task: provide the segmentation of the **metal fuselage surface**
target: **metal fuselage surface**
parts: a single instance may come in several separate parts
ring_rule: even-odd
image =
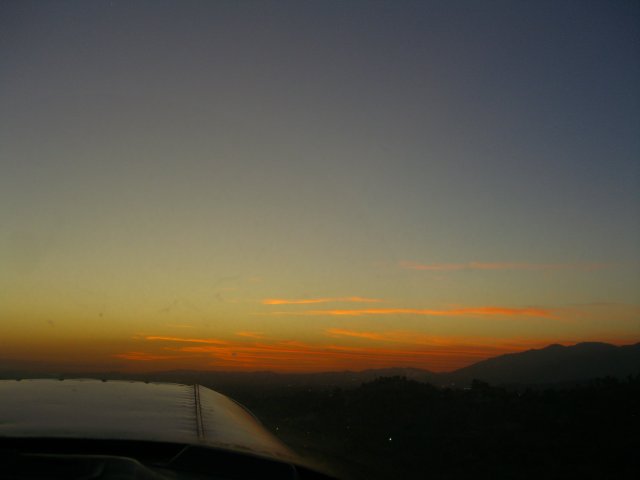
[[[175,460],[181,456],[196,459],[200,467],[211,460],[219,465],[223,456],[236,459],[236,464],[246,465],[254,461],[268,460],[274,465],[290,466],[293,472],[297,465],[304,464],[297,455],[264,428],[250,412],[233,400],[210,389],[197,385],[119,381],[34,379],[30,380],[0,380],[0,439],[5,447],[14,444],[27,445],[36,440],[41,444],[50,440],[71,445],[80,441],[122,443],[129,445],[148,442],[159,445],[183,446],[176,458],[165,461],[164,465],[186,465],[184,460]],[[187,450],[191,456],[184,454]]]

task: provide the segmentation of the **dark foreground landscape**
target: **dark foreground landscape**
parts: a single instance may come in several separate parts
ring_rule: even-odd
[[[564,478],[637,478],[640,464],[640,375],[623,380],[608,378],[596,380],[578,386],[559,388],[509,390],[478,381],[468,390],[441,388],[400,377],[386,377],[366,383],[356,388],[326,390],[308,389],[287,392],[235,392],[235,396],[256,413],[272,431],[301,453],[323,461],[347,478],[426,478],[449,479],[486,478]]]
[[[168,372],[143,375],[102,374],[108,378],[125,378],[202,384],[238,400],[256,414],[268,428],[299,453],[333,471],[337,477],[356,480],[415,478],[450,479],[487,478],[496,479],[637,478],[640,470],[640,344],[620,347],[603,344],[580,344],[573,347],[552,346],[542,349],[490,359],[457,372],[439,375],[419,370],[397,370],[297,375],[281,375],[265,372],[238,374],[215,372]]]

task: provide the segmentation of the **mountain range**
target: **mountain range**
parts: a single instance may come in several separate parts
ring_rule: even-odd
[[[444,375],[451,382],[467,382],[475,378],[494,384],[545,384],[580,381],[609,376],[623,378],[627,376],[640,374],[640,343],[622,346],[617,346],[605,343],[590,342],[567,346],[553,344],[541,349],[534,349],[522,352],[502,355],[484,360]]]

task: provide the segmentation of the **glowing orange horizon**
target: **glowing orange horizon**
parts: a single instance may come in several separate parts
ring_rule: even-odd
[[[359,339],[363,341],[373,341],[374,345],[342,345],[334,343],[316,344],[287,340],[268,342],[258,338],[255,342],[246,341],[155,336],[137,337],[137,341],[144,342],[148,348],[114,354],[115,358],[142,364],[147,368],[152,365],[154,369],[165,368],[179,363],[182,368],[240,371],[273,370],[284,372],[302,372],[344,370],[356,370],[391,367],[408,367],[421,368],[433,371],[447,371],[456,369],[493,356],[541,347],[549,343],[545,341],[515,341],[491,339],[482,343],[465,338],[428,336],[414,332],[399,331],[383,332],[357,331],[335,328],[326,330],[326,336],[336,338],[343,337]],[[382,342],[388,345],[375,345]]]
[[[269,337],[257,338],[232,336],[228,338],[183,337],[159,335],[137,335],[124,342],[115,344],[104,342],[96,348],[88,343],[62,344],[38,349],[38,357],[31,354],[21,361],[29,361],[35,369],[45,370],[58,369],[96,372],[108,370],[148,372],[170,370],[221,371],[261,371],[292,372],[355,371],[376,368],[401,367],[421,368],[436,372],[451,371],[491,357],[544,347],[552,343],[573,344],[577,341],[605,341],[620,345],[637,342],[637,337],[582,337],[568,341],[556,338],[496,337],[472,337],[445,335],[434,335],[408,330],[381,330],[337,328],[326,328],[317,341],[300,341]],[[19,363],[21,359],[17,356],[13,359]]]

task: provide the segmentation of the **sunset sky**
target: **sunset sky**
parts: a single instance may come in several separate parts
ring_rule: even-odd
[[[178,369],[318,371],[402,366],[447,371],[505,352],[591,340],[623,344],[640,342],[640,5],[635,1],[8,1],[0,2],[0,361],[5,365],[38,365],[42,368],[145,370]]]

